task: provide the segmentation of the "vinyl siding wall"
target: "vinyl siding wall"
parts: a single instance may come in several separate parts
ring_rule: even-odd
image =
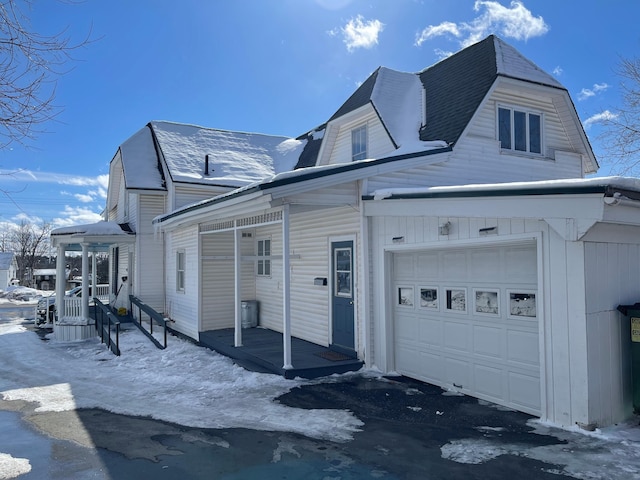
[[[377,158],[382,157],[390,153],[395,149],[384,127],[375,113],[371,112],[355,121],[340,126],[335,136],[335,142],[329,156],[328,164],[348,163],[352,161],[352,144],[351,131],[365,124],[367,125],[367,158]]]
[[[640,245],[615,243],[585,242],[584,251],[586,278],[586,308],[588,365],[589,377],[589,416],[596,424],[605,425],[615,423],[627,418],[632,414],[631,362],[630,320],[617,311],[617,306],[633,304],[640,301]]]
[[[319,277],[330,278],[330,245],[331,237],[352,236],[359,238],[359,211],[351,207],[339,207],[291,214],[290,220],[291,272],[291,315],[292,335],[325,346],[330,342],[330,328],[329,293],[328,286],[314,286],[314,278]],[[260,302],[259,307],[260,325],[278,331],[282,331],[282,307],[283,303],[282,278],[282,260],[272,260],[271,277],[256,277],[256,299]],[[255,239],[271,238],[273,255],[282,255],[282,229],[280,224],[257,229]],[[356,276],[356,290],[360,286]],[[356,241],[356,254],[360,246]]]
[[[161,235],[156,235],[152,225],[152,219],[164,212],[164,196],[154,195],[138,195],[137,207],[130,210],[135,213],[137,253],[135,272],[134,294],[151,307],[159,312],[165,312],[164,291],[164,249]]]
[[[189,204],[212,198],[228,191],[232,189],[228,188],[215,186],[207,187],[206,188],[173,183],[175,187],[174,198],[174,203],[173,210]]]
[[[198,230],[196,225],[165,233],[166,245],[166,265],[165,272],[166,294],[166,314],[174,321],[173,328],[191,338],[198,339],[199,297],[199,265]],[[183,250],[185,254],[185,288],[183,292],[177,292],[176,287],[176,254],[177,250]]]

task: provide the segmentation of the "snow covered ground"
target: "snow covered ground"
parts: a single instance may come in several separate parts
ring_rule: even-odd
[[[364,424],[349,411],[336,409],[305,410],[286,406],[274,400],[292,388],[310,382],[338,382],[339,376],[315,380],[286,380],[279,376],[246,371],[224,356],[171,336],[167,350],[156,349],[137,329],[126,329],[121,336],[122,357],[116,357],[96,340],[71,343],[58,342],[54,339],[45,342],[18,318],[11,320],[3,317],[0,305],[0,396],[5,401],[20,400],[33,402],[37,411],[61,412],[81,408],[99,408],[122,414],[150,417],[186,426],[206,428],[242,428],[271,431],[294,432],[318,439],[347,442]],[[561,430],[539,422],[530,422],[537,434],[555,436],[564,442],[558,445],[542,446],[507,444],[497,439],[495,432],[482,438],[452,440],[441,447],[441,457],[460,463],[483,463],[504,454],[529,457],[560,466],[558,472],[579,479],[605,479],[640,478],[640,429],[635,423],[592,432]],[[29,461],[0,452],[0,479],[11,478],[30,471]],[[379,376],[375,371],[354,374]]]

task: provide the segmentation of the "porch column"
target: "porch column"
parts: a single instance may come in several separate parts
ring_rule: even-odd
[[[285,204],[283,208],[282,219],[282,246],[283,250],[282,254],[283,264],[283,351],[284,361],[283,369],[292,369],[291,335],[290,292],[290,240],[289,235],[290,231],[289,216],[289,205]]]
[[[81,291],[82,295],[81,302],[82,307],[81,314],[84,320],[89,320],[89,287],[88,283],[89,279],[88,248],[88,246],[86,243],[82,243],[82,282]]]
[[[97,286],[97,262],[96,253],[94,250],[91,257],[92,261],[91,276],[92,280],[91,281],[91,285],[93,285],[93,289],[92,296],[96,298],[98,294],[96,284]]]
[[[241,260],[241,232],[237,227],[237,221],[234,221],[234,281],[235,303],[234,341],[235,347],[242,347],[242,330],[241,317],[242,313],[241,304],[242,283]]]
[[[64,298],[66,282],[65,268],[66,266],[65,247],[62,243],[57,246],[56,271],[56,288],[55,286],[56,298],[55,302],[56,314],[54,317],[54,329],[57,322],[55,317],[62,318],[64,315]]]

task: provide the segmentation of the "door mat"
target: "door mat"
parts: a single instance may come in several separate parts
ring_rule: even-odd
[[[329,350],[330,351],[325,351],[317,353],[315,354],[318,356],[327,360],[333,361],[337,361],[352,360],[353,358],[347,355],[337,352]]]

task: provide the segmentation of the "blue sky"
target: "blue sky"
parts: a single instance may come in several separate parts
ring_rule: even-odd
[[[76,59],[57,83],[56,103],[64,109],[27,148],[14,144],[0,153],[0,229],[23,218],[48,221],[58,226],[97,221],[104,205],[109,164],[120,144],[151,120],[167,120],[223,129],[296,136],[326,121],[368,75],[381,65],[398,70],[417,72],[471,43],[495,33],[564,84],[570,92],[602,168],[599,175],[610,174],[598,137],[597,116],[620,105],[619,79],[615,72],[620,59],[637,56],[640,49],[640,2],[633,0],[534,1],[414,0],[250,0],[219,1],[195,0],[86,0],[82,2],[57,2],[34,0],[30,14],[34,30],[48,35],[64,30],[74,41],[81,41],[89,34],[93,41],[73,54]]]

